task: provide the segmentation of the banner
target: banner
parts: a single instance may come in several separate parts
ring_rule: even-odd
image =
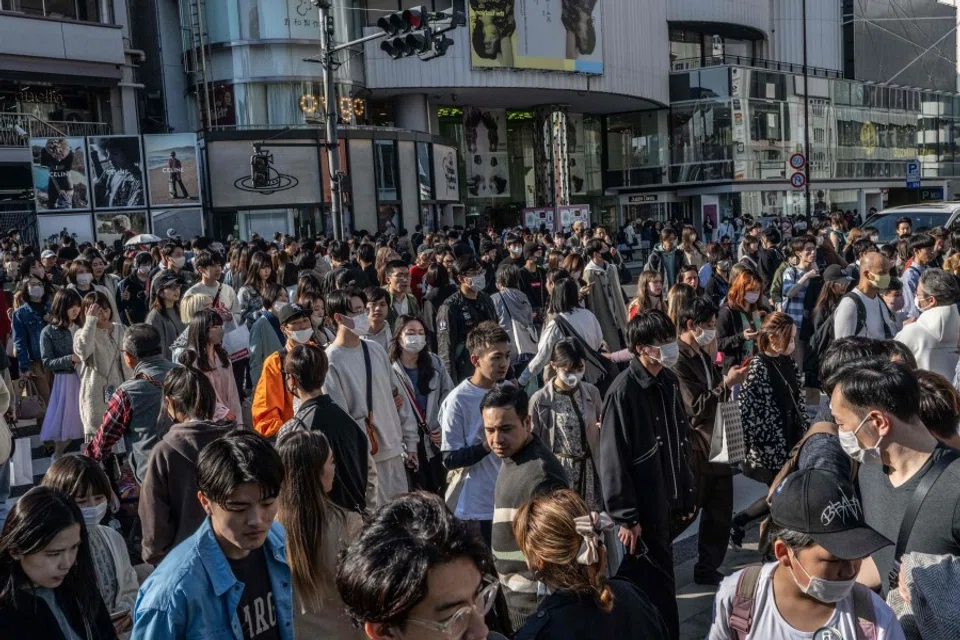
[[[430,161],[430,145],[426,142],[416,142],[416,149],[418,176],[419,192],[420,201],[432,199],[433,189],[433,182],[432,165]]]
[[[200,185],[196,134],[192,133],[143,135],[149,190],[149,198],[151,207],[178,207],[183,206],[196,207],[200,201]]]
[[[523,210],[524,228],[534,231],[538,231],[544,225],[548,231],[554,231],[555,211],[552,207],[545,207],[543,208],[527,208]]]
[[[466,175],[468,198],[510,198],[510,193],[507,146],[506,113],[504,109],[485,109],[474,107],[465,107],[463,111],[466,143],[467,147],[466,162]]]
[[[460,202],[457,149],[445,145],[433,144],[434,186],[434,200]]]
[[[88,148],[90,164],[91,188],[93,195],[93,205],[95,209],[141,208],[146,206],[145,187],[140,136],[116,136],[88,137]]]
[[[90,203],[86,162],[86,148],[82,137],[72,137],[68,138],[30,138],[33,172],[34,195],[38,212],[48,211],[82,210],[89,209]]]
[[[574,223],[578,221],[583,222],[585,228],[590,227],[590,205],[565,205],[563,206],[558,206],[557,210],[560,217],[560,223],[562,231],[570,231]]]
[[[471,31],[471,61],[474,68],[504,68],[563,71],[596,74],[603,74],[601,15],[601,0],[469,0],[469,23]]]

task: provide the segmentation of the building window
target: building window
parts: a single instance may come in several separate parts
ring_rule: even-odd
[[[96,0],[0,0],[0,10],[6,10],[31,15],[74,20],[97,22],[101,21]]]
[[[394,141],[388,140],[376,140],[375,145],[375,157],[378,197],[379,201],[399,201],[396,159],[396,146]]]
[[[814,142],[819,143],[823,143],[825,138],[825,132],[823,128],[814,128]]]

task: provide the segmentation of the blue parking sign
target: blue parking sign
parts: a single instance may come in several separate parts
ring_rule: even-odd
[[[919,161],[915,160],[906,162],[906,189],[919,189],[921,180],[920,169],[920,165]]]

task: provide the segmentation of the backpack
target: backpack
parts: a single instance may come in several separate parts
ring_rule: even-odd
[[[820,362],[828,346],[833,342],[835,337],[834,328],[834,316],[836,308],[815,331],[809,341],[804,366],[804,370],[817,370]],[[856,326],[854,336],[860,335],[866,324],[867,311],[863,300],[853,290],[841,297],[841,301],[847,298],[852,299],[856,306],[857,314]],[[884,317],[883,322],[885,339],[894,338],[889,326]],[[882,298],[878,298],[887,310],[889,315],[889,310]]]
[[[754,608],[761,572],[764,565],[757,564],[746,567],[741,573],[737,582],[737,587],[732,602],[728,621],[734,640],[745,640],[752,627]],[[856,584],[852,592],[854,605],[853,610],[857,620],[857,640],[877,640],[876,615],[872,601],[872,592],[864,585]]]

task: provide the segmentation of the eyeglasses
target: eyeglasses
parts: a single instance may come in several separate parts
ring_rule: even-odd
[[[483,617],[492,609],[499,586],[499,582],[491,577],[484,577],[481,588],[472,605],[466,606],[459,609],[449,618],[442,622],[413,618],[408,618],[407,622],[423,628],[443,634],[449,638],[458,638],[464,634],[469,626],[470,620],[475,611]]]

